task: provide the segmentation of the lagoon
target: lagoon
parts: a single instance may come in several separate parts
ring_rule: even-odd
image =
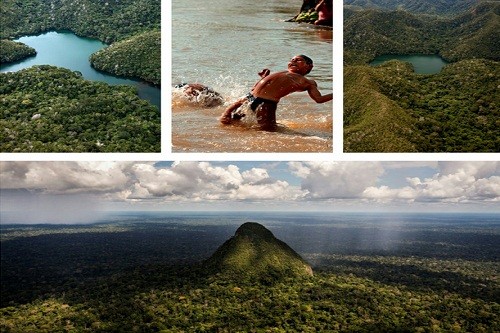
[[[17,71],[37,65],[49,65],[61,67],[81,72],[84,78],[88,80],[105,82],[112,85],[124,84],[137,87],[139,97],[148,101],[160,109],[160,89],[147,83],[137,80],[118,77],[98,71],[91,67],[89,60],[91,54],[107,46],[99,40],[80,37],[68,31],[53,31],[34,36],[27,36],[14,40],[23,43],[33,48],[37,51],[37,55],[18,62],[0,65],[0,72],[10,72]]]
[[[440,72],[441,70],[447,63],[444,59],[437,55],[382,55],[375,58],[369,65],[374,66],[379,65],[387,61],[392,60],[398,60],[411,63],[413,65],[415,73],[420,74],[435,74]]]

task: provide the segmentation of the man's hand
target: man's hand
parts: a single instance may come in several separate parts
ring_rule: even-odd
[[[266,77],[270,74],[270,70],[266,68],[264,69],[257,74],[262,78],[265,78]]]

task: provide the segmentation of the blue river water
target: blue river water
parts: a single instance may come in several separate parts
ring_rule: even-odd
[[[34,48],[37,52],[36,56],[27,58],[18,62],[0,65],[0,72],[9,72],[16,71],[36,65],[51,65],[65,68],[75,71],[81,72],[84,78],[88,80],[105,82],[114,85],[122,84],[136,86],[138,90],[139,97],[148,101],[160,109],[160,89],[147,83],[132,79],[118,77],[98,71],[91,67],[89,60],[91,54],[107,46],[99,40],[80,37],[68,31],[52,31],[35,36],[26,36],[15,40]]]

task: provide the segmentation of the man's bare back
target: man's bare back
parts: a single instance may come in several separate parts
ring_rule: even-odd
[[[311,98],[320,103],[331,100],[330,95],[321,96],[321,93],[318,91],[316,82],[308,79],[304,76],[300,74],[288,71],[274,73],[269,75],[257,82],[252,90],[252,95],[258,97],[277,102],[283,97],[295,92],[299,92],[308,91]]]
[[[274,73],[269,75],[257,82],[252,91],[252,96],[263,98],[277,102],[283,97],[291,93],[301,91],[305,91],[310,84],[308,79],[299,74],[291,73],[286,71]]]

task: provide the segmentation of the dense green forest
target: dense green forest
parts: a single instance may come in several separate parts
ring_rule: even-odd
[[[497,91],[500,74],[500,45],[497,33],[500,29],[500,2],[481,1],[472,7],[453,16],[438,16],[426,14],[416,14],[403,10],[394,11],[370,9],[354,9],[350,6],[344,6],[344,151],[421,152],[500,152],[498,122],[500,101]],[[372,68],[367,64],[376,57],[385,54],[438,54],[445,59],[454,63],[447,65],[440,73],[433,75],[421,75],[413,73],[411,65],[394,62]]]
[[[133,77],[137,77],[157,85],[161,85],[161,35],[159,30],[155,30],[136,35],[128,39],[114,43],[110,46],[95,53],[89,58],[92,66],[99,70],[105,71],[120,76]]]
[[[439,54],[448,61],[455,61],[474,58],[481,58],[500,61],[500,45],[497,33],[500,29],[500,2],[482,1],[472,9],[452,17],[444,17],[424,15],[418,15],[403,11],[355,10],[344,7],[344,46],[345,56],[344,60],[347,65],[367,63],[377,56],[384,54]]]
[[[8,40],[0,39],[0,63],[6,63],[18,61],[31,56],[36,55],[36,50],[22,43]]]
[[[396,1],[392,0],[344,0],[344,4],[356,8],[372,8],[388,10],[404,10],[409,12],[433,14],[451,14],[463,11],[470,8],[477,3],[477,0],[400,0]]]
[[[273,233],[292,247],[313,265],[314,275],[288,276],[268,274],[264,279],[242,273],[235,275],[221,271],[215,274],[206,270],[203,261],[233,235],[237,226],[195,222],[191,219],[185,223],[168,222],[162,219],[144,218],[143,222],[125,222],[77,226],[49,225],[1,225],[2,240],[0,328],[2,332],[56,332],[60,331],[85,332],[259,332],[495,332],[500,326],[500,289],[498,283],[500,244],[497,223],[475,219],[473,224],[457,221],[448,223],[419,221],[397,225],[344,223],[271,223]]]
[[[423,75],[415,74],[410,64],[398,61],[392,61],[376,67],[362,66],[346,66],[344,73],[344,151],[385,151],[460,152],[481,151],[485,152],[500,151],[500,98],[497,92],[500,75],[500,66],[498,62],[483,60],[465,60],[446,66],[440,73],[433,75]]]
[[[0,74],[0,151],[5,152],[160,152],[160,115],[157,108],[137,96],[136,89],[130,86],[113,86],[103,83],[84,80],[80,74],[66,69],[43,65],[11,73]]]
[[[26,35],[33,35],[52,30],[69,30],[80,36],[96,38],[106,43],[111,43],[134,35],[138,33],[160,28],[161,4],[160,0],[101,0],[97,1],[85,0],[72,1],[68,0],[56,0],[52,1],[32,0],[17,1],[13,0],[3,0],[0,9],[0,38],[11,38]]]

